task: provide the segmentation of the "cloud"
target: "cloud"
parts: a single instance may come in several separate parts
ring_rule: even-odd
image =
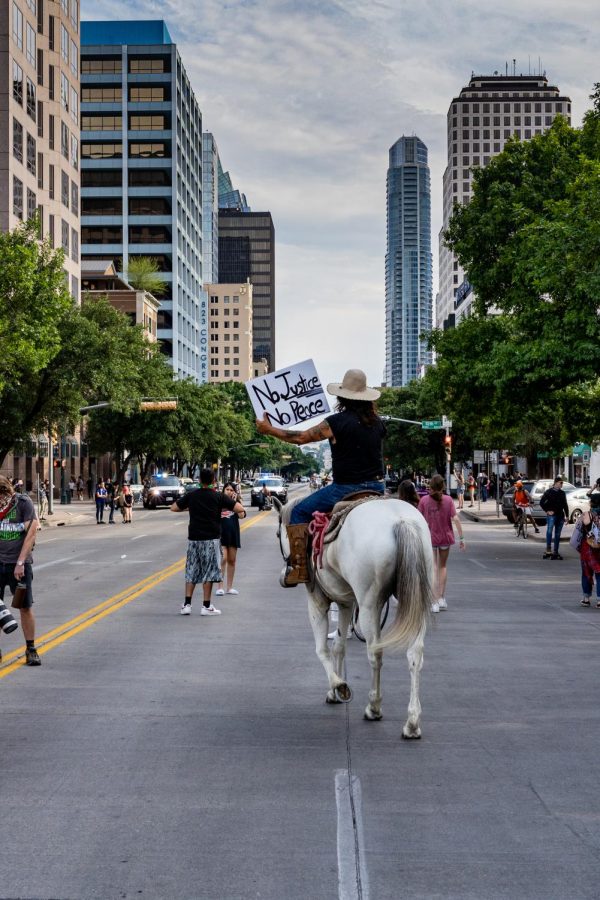
[[[372,383],[380,381],[383,368],[384,323],[385,185],[389,147],[403,134],[416,133],[428,145],[432,190],[432,248],[435,261],[441,218],[441,181],[446,162],[446,117],[449,104],[474,71],[482,74],[501,71],[516,58],[518,72],[537,67],[539,56],[550,80],[573,99],[573,123],[580,123],[595,76],[600,9],[595,0],[527,0],[503,0],[501,5],[472,0],[369,0],[189,0],[185,5],[173,0],[129,0],[126,18],[164,18],[177,45],[203,111],[204,128],[215,133],[223,164],[255,210],[268,209],[273,214],[277,239],[277,359],[286,363],[313,355],[332,381],[348,366],[363,365]],[[121,0],[83,0],[83,17],[119,19],[124,8]]]

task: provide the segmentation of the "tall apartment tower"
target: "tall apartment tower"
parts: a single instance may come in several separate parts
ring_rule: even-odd
[[[387,250],[385,264],[386,292],[386,362],[385,381],[388,386],[402,386],[422,374],[424,368],[431,363],[431,354],[421,335],[432,329],[432,293],[431,214],[430,178],[427,146],[417,137],[402,136],[390,149],[387,177]]]
[[[557,115],[563,115],[570,123],[571,113],[571,99],[561,95],[558,87],[549,84],[546,75],[495,75],[491,76],[473,75],[469,83],[451,103],[447,117],[448,164],[443,177],[443,225],[439,237],[439,290],[436,300],[436,323],[438,328],[446,329],[453,326],[470,311],[474,299],[472,290],[458,262],[443,242],[443,233],[447,227],[456,203],[467,203],[472,195],[472,168],[486,165],[493,156],[501,152],[510,137],[516,136],[522,140],[528,140],[548,129]]]
[[[199,382],[207,379],[207,297],[203,289],[202,231],[202,114],[175,45],[163,20],[135,21],[95,21],[82,23],[82,138],[82,253],[85,259],[112,260],[127,279],[129,260],[140,256],[156,258],[167,288],[160,301],[157,337],[177,376],[191,377]]]
[[[219,181],[219,156],[216,141],[211,133],[205,132],[202,137],[203,151],[202,188],[203,242],[203,270],[205,278],[205,283],[213,284],[218,282],[218,231],[219,197],[218,187]]]
[[[253,288],[249,281],[244,284],[209,284],[204,286],[209,296],[210,346],[210,383],[216,383],[233,381],[244,382],[254,377],[253,352],[252,294]]]
[[[7,231],[38,213],[44,238],[49,236],[52,246],[63,247],[65,254],[64,268],[72,294],[78,300],[80,283],[79,168],[79,1],[75,0],[6,0],[0,4],[0,230]]]
[[[219,282],[225,284],[242,284],[250,279],[253,287],[253,357],[256,362],[266,358],[269,372],[276,368],[275,357],[275,232],[270,212],[243,212],[230,208],[219,210]]]

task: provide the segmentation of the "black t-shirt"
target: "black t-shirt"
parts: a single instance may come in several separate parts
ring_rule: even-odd
[[[372,426],[363,425],[355,413],[347,411],[327,417],[327,421],[335,438],[335,442],[331,441],[333,481],[339,484],[356,484],[366,481],[371,481],[382,478],[384,473],[382,450],[382,443],[386,430],[383,422],[378,418]]]
[[[189,540],[198,541],[220,539],[221,535],[221,513],[222,509],[233,510],[236,501],[222,493],[209,488],[200,488],[187,493],[175,501],[180,510],[189,509],[189,523],[188,536]]]

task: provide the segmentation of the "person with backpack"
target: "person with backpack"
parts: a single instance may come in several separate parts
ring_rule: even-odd
[[[543,557],[545,559],[560,560],[564,559],[559,552],[560,535],[564,526],[565,520],[569,518],[569,510],[566,495],[563,489],[563,480],[562,476],[557,476],[552,487],[546,490],[540,501],[540,505],[547,518],[546,541],[546,550]]]

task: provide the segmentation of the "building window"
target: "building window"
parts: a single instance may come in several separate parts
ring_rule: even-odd
[[[71,116],[76,125],[78,122],[78,94],[75,88],[71,86],[70,92],[71,100],[71,108],[70,112]]]
[[[44,134],[44,126],[43,105],[42,101],[37,101],[37,133],[38,137],[43,138]]]
[[[37,154],[37,178],[38,188],[43,190],[44,186],[44,182],[43,175],[44,171],[43,160],[43,155],[41,152]]]
[[[36,176],[36,141],[28,132],[26,137],[27,153],[27,169],[32,175]]]
[[[164,115],[131,115],[129,129],[132,130],[164,130],[166,126]]]
[[[118,143],[82,143],[81,150],[81,157],[84,159],[99,159],[122,158],[122,145],[119,141]]]
[[[71,181],[71,210],[75,215],[79,216],[79,189],[77,184],[73,181]]]
[[[71,134],[70,139],[70,161],[73,168],[77,170],[79,161],[78,154],[78,138],[73,134]]]
[[[165,87],[161,86],[151,86],[145,87],[131,86],[129,89],[129,98],[130,102],[163,102],[167,99]]]
[[[69,179],[68,174],[61,170],[61,202],[68,210],[69,206],[69,189],[70,183]]]
[[[69,252],[69,224],[65,220],[61,220],[61,244],[66,256]]]
[[[71,257],[74,262],[79,262],[79,236],[77,230],[71,227]]]
[[[66,111],[70,110],[69,109],[69,82],[65,74],[61,72],[60,78],[61,86],[61,104]]]
[[[169,147],[165,142],[147,143],[135,143],[131,142],[129,148],[129,154],[130,158],[164,158],[169,156]]]
[[[23,15],[20,9],[14,1],[12,7],[13,14],[12,17],[12,36],[19,49],[23,51]]]
[[[36,33],[30,24],[26,22],[26,57],[31,66],[35,69],[37,64]]]
[[[26,105],[27,113],[34,122],[36,121],[37,104],[36,103],[36,87],[28,77],[26,80],[26,98],[27,96]]]
[[[79,17],[79,0],[71,0],[70,7],[70,16],[72,24],[76,28],[78,27]]]
[[[13,155],[19,162],[23,163],[23,126],[17,119],[13,118]]]
[[[82,114],[81,119],[81,123],[82,131],[120,131],[122,128],[122,115],[88,115]]]
[[[146,59],[134,59],[130,58],[129,63],[129,72],[133,74],[156,74],[170,72],[170,61],[168,58],[154,57]]]
[[[104,57],[97,59],[82,57],[81,62],[81,74],[120,74],[122,71],[122,62],[120,57],[116,58],[108,58]]]
[[[22,106],[23,102],[23,72],[20,66],[13,60],[13,98],[15,102]]]
[[[111,102],[121,102],[122,98],[122,90],[121,86],[113,85],[101,87],[92,87],[82,86],[81,90],[82,94],[82,103]]]
[[[13,175],[13,214],[23,220],[23,184],[17,177]]]
[[[61,23],[60,30],[61,28],[61,57],[68,65],[69,61],[69,37],[68,32],[65,26]]]
[[[55,216],[51,214],[49,215],[48,232],[49,242],[51,247],[54,248],[55,246]]]
[[[37,12],[37,9],[36,0],[26,0],[26,3],[28,7],[32,12],[35,16]]]
[[[36,197],[35,193],[28,188],[27,191],[27,218],[32,220],[35,216],[37,207]]]
[[[53,115],[49,115],[49,126],[48,130],[49,142],[49,149],[55,149],[55,118]]]
[[[48,71],[49,100],[55,100],[55,67],[49,64]]]
[[[78,52],[76,43],[70,38],[70,65],[72,73],[77,77],[78,71]]]
[[[61,153],[65,159],[69,160],[69,131],[65,123],[61,121]]]
[[[54,200],[55,194],[55,166],[51,164],[49,167],[49,179],[48,183],[49,189],[49,198]]]

